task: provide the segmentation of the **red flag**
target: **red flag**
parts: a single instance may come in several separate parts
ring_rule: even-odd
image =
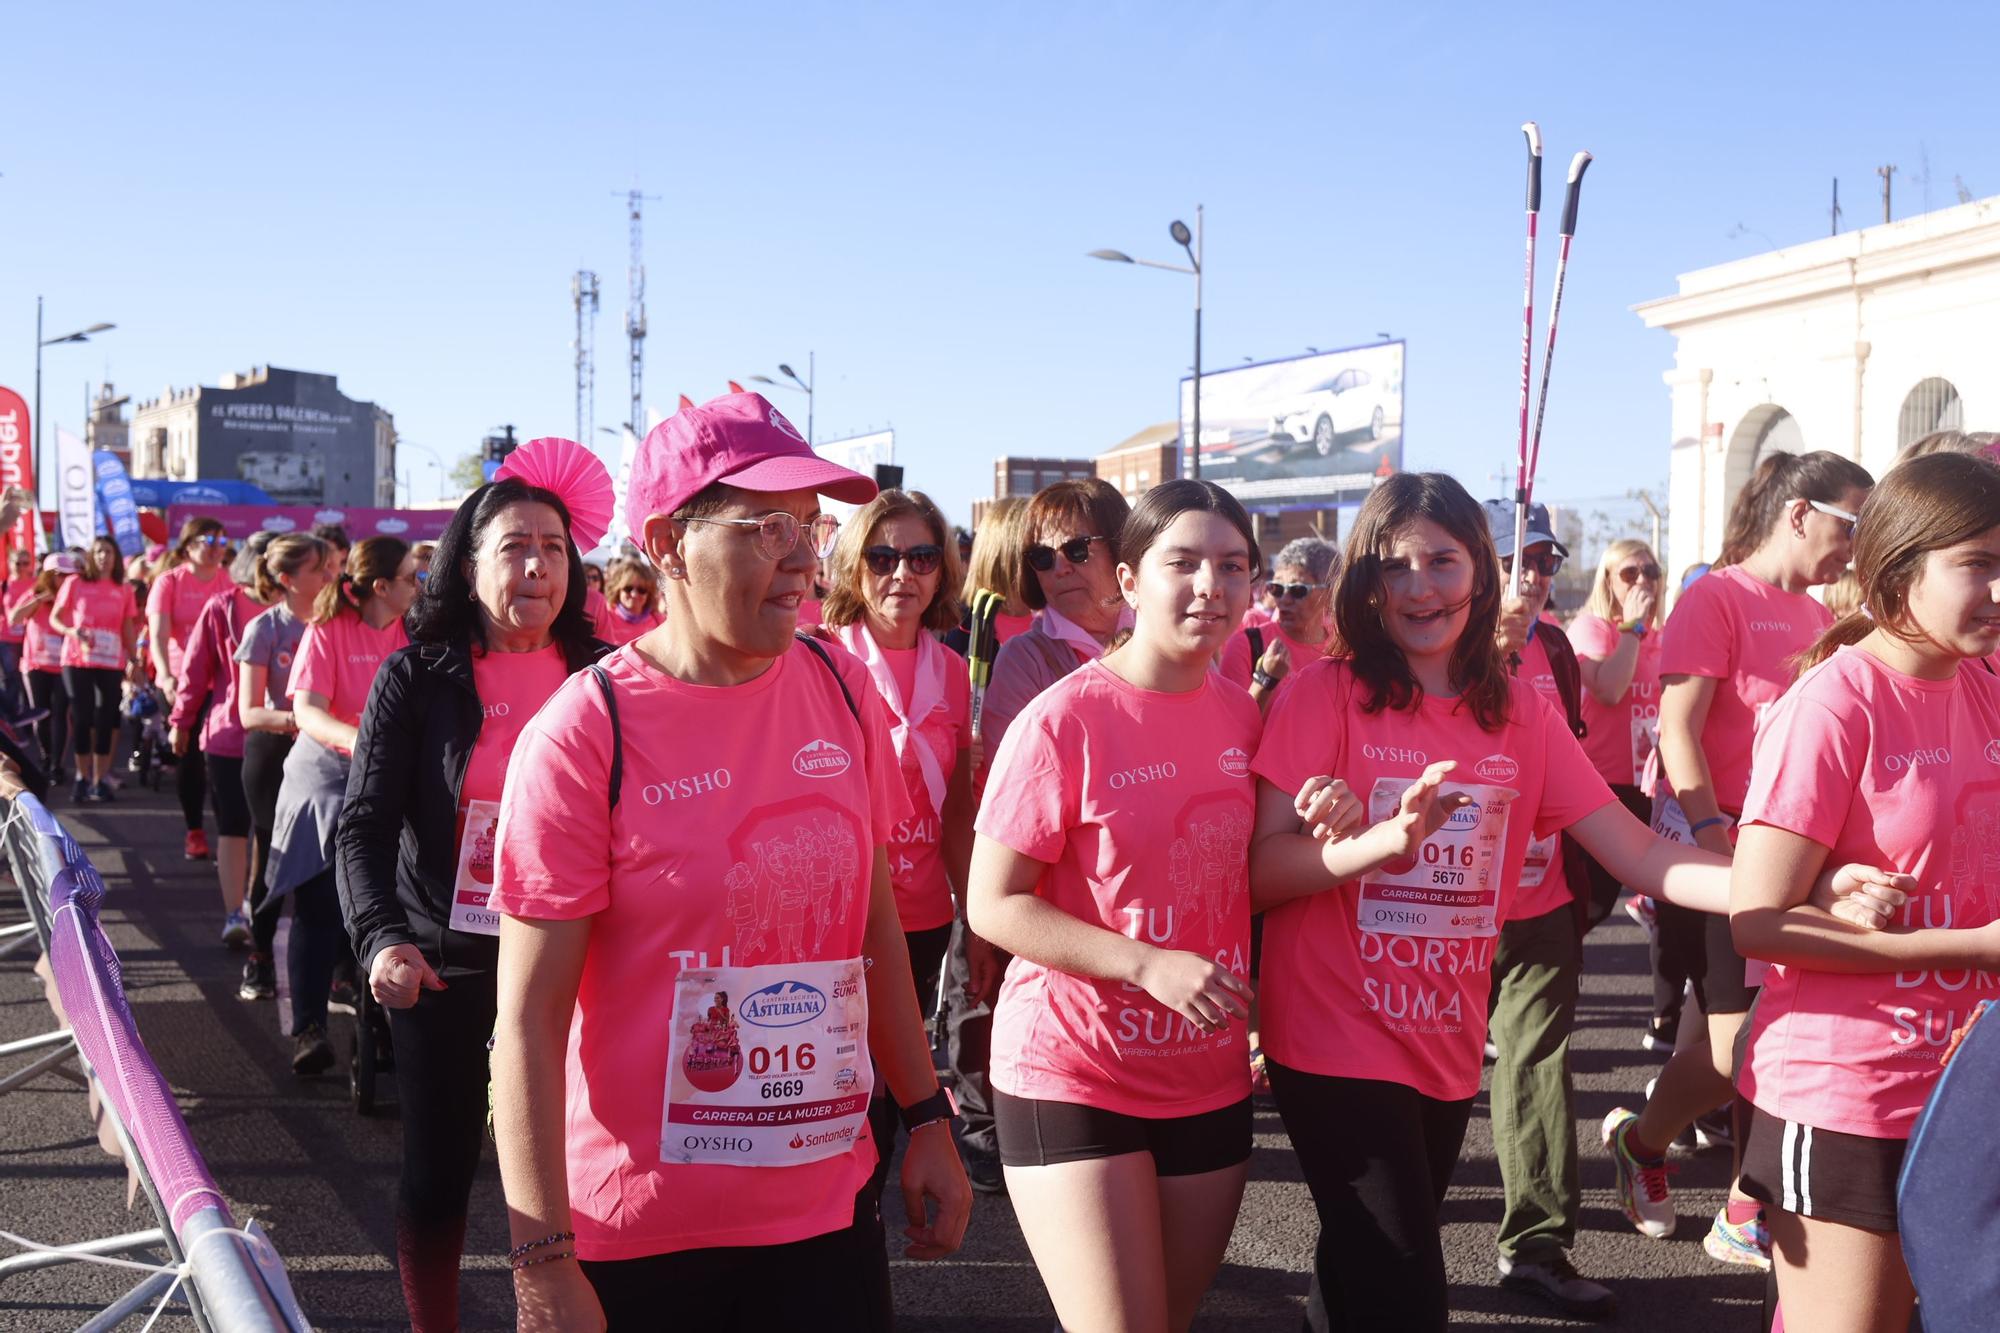
[[[22,487],[33,496],[36,492],[30,418],[27,405],[18,393],[0,386],[0,487]],[[36,506],[31,504],[0,541],[1,546],[36,551]]]

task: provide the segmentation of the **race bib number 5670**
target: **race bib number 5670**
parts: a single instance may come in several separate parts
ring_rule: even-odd
[[[1418,848],[1418,855],[1384,866],[1364,881],[1358,905],[1358,925],[1367,932],[1416,936],[1458,938],[1493,936],[1498,930],[1498,885],[1495,872],[1505,841],[1509,806],[1515,795],[1512,790],[1488,785],[1444,783],[1439,797],[1464,792],[1471,800],[1453,812],[1444,825]],[[1388,777],[1378,779],[1370,793],[1370,823],[1392,818],[1411,779]]]

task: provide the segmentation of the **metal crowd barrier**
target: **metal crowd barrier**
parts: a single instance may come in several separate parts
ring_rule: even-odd
[[[122,985],[119,960],[97,921],[106,888],[83,852],[37,799],[24,794],[0,805],[7,857],[29,907],[30,924],[45,953],[52,1002],[66,1026],[61,1032],[27,1040],[52,1049],[0,1085],[0,1091],[76,1058],[138,1184],[142,1187],[159,1224],[155,1229],[0,1257],[0,1280],[10,1274],[108,1255],[137,1256],[164,1249],[168,1261],[80,1328],[109,1331],[131,1315],[154,1308],[177,1281],[201,1333],[310,1333],[275,1250],[255,1222],[239,1228],[194,1143],[175,1099],[141,1040]]]

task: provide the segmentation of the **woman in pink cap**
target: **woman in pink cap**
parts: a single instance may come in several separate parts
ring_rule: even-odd
[[[940,1258],[959,1246],[971,1197],[951,1139],[951,1106],[933,1076],[884,851],[910,810],[881,700],[864,665],[840,648],[795,638],[798,608],[837,529],[818,494],[863,504],[874,484],[815,456],[795,428],[758,394],[736,393],[681,411],[650,433],[627,488],[632,537],[666,577],[667,621],[566,683],[523,731],[501,802],[493,907],[501,913],[498,1015],[493,1058],[496,1136],[515,1243],[511,1256],[523,1330],[654,1329],[667,1309],[685,1328],[875,1330],[892,1323],[879,1201],[866,1186],[877,1155],[866,1113],[878,1069],[912,1134],[902,1173],[909,1257]]]
[[[50,623],[51,610],[63,585],[76,576],[80,567],[76,557],[64,551],[46,555],[34,583],[6,606],[9,622],[25,627],[22,668],[32,706],[47,715],[36,723],[37,739],[53,785],[60,787],[64,779],[63,762],[69,734],[69,701],[64,682],[62,656],[64,638]]]

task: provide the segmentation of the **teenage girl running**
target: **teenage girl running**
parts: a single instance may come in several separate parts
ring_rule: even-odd
[[[1850,561],[1854,519],[1873,479],[1853,461],[1821,450],[1804,455],[1774,454],[1760,463],[1731,511],[1722,555],[1710,573],[1687,586],[1662,632],[1659,753],[1664,781],[1656,827],[1726,858],[1750,779],[1751,741],[1764,712],[1790,685],[1795,660],[1832,621],[1807,589],[1836,580]],[[1603,1138],[1617,1166],[1623,1211],[1645,1236],[1670,1236],[1676,1217],[1665,1179],[1664,1151],[1695,1119],[1728,1103],[1735,1043],[1757,989],[1719,916],[1695,924],[1670,905],[1659,912],[1659,930],[1671,940],[1699,928],[1706,936],[1691,982],[1706,1021],[1705,1037],[1679,1046],[1639,1114],[1617,1107],[1603,1121]],[[1769,1245],[1754,1202],[1735,1190],[1703,1242],[1708,1254],[1723,1262],[1767,1269]],[[1731,1134],[1738,1144],[1731,1174],[1740,1169],[1741,1125]]]
[[[1653,835],[1617,801],[1566,725],[1529,681],[1512,678],[1495,636],[1502,585],[1482,508],[1448,475],[1404,473],[1385,481],[1363,505],[1346,548],[1334,611],[1341,652],[1297,671],[1274,708],[1253,768],[1261,780],[1251,866],[1253,906],[1265,909],[1263,1036],[1274,1091],[1320,1217],[1307,1322],[1312,1329],[1444,1329],[1449,1312],[1438,1215],[1479,1085],[1494,940],[1531,839],[1565,832],[1634,890],[1714,912],[1727,902],[1727,860]],[[1888,878],[1852,868],[1825,892]]]
[[[1802,675],[1760,729],[1732,880],[1732,930],[1743,955],[1774,964],[1757,1006],[1737,1090],[1754,1108],[1742,1173],[1742,1189],[1765,1206],[1786,1325],[1819,1333],[1898,1333],[1908,1326],[1914,1298],[1898,1235],[1897,1184],[1910,1132],[1939,1073],[1948,1044],[2000,967],[2000,683],[1981,663],[2000,647],[2000,468],[1964,454],[1936,454],[1897,466],[1863,508],[1854,552],[1865,603],[1821,636]],[[1910,898],[1895,933],[1862,932],[1802,905],[1822,865],[1852,857],[1907,873]]]

